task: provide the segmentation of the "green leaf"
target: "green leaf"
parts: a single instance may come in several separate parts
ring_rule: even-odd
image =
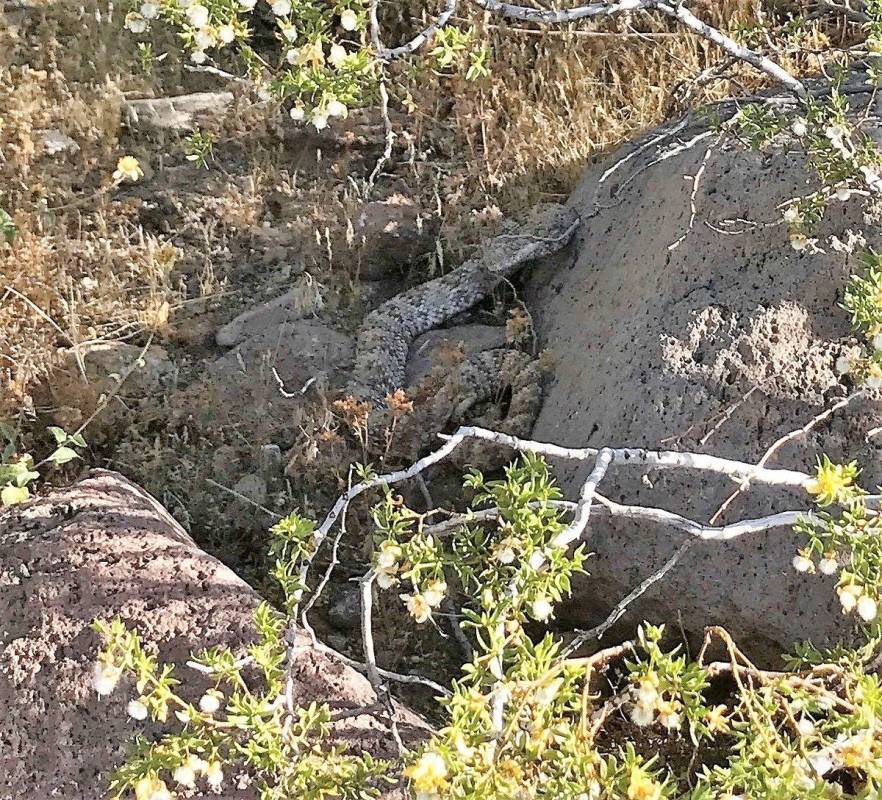
[[[81,433],[77,433],[69,437],[69,442],[73,443],[77,447],[85,448],[87,446],[86,442],[84,438]]]
[[[49,426],[47,430],[51,433],[55,440],[56,444],[60,445],[67,441],[68,437],[66,432],[62,428],[55,426]]]
[[[14,240],[17,233],[17,228],[11,216],[2,208],[0,208],[0,234],[10,245]]]
[[[7,464],[0,462],[0,484],[12,484],[17,487],[24,487],[29,482],[38,478],[39,473],[30,469],[31,462],[29,457],[25,456],[16,462]]]
[[[30,492],[26,486],[21,486],[7,485],[0,490],[0,503],[4,506],[10,506],[27,501],[30,497]]]
[[[57,449],[48,459],[58,465],[62,465],[71,461],[79,457],[75,450],[69,447],[63,446]]]

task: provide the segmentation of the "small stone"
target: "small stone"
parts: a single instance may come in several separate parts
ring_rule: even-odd
[[[69,136],[56,129],[52,129],[43,132],[43,138],[44,148],[47,155],[55,155],[69,153],[74,154],[80,150],[78,143]]]
[[[284,465],[281,448],[276,444],[266,444],[261,446],[259,460],[260,471],[265,480],[268,484],[281,476]]]
[[[327,607],[327,617],[330,624],[339,630],[348,631],[357,628],[360,624],[360,595],[358,586],[346,584],[337,587],[333,590],[334,594]]]
[[[244,476],[237,482],[233,488],[234,491],[255,503],[261,505],[265,504],[267,497],[267,485],[265,480],[260,476],[252,473]]]

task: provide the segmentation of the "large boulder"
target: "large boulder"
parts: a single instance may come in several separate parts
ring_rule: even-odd
[[[563,444],[628,446],[699,451],[755,462],[780,435],[799,428],[850,390],[836,374],[835,359],[851,345],[849,318],[840,307],[845,279],[860,263],[832,246],[830,235],[861,229],[877,240],[869,210],[857,199],[832,207],[822,227],[818,252],[796,252],[790,246],[780,204],[807,190],[806,158],[787,145],[764,154],[717,140],[715,132],[689,147],[706,129],[696,120],[656,144],[657,130],[591,169],[570,199],[584,218],[573,263],[546,266],[532,277],[528,295],[540,336],[557,358],[556,371],[534,431],[535,438]],[[723,623],[755,653],[767,657],[798,639],[831,640],[849,633],[851,623],[840,614],[830,577],[798,575],[789,564],[801,541],[787,528],[724,544],[700,543],[687,552],[677,567],[633,605],[622,626],[630,627],[641,619],[681,621],[693,633],[710,623]],[[600,621],[623,596],[662,565],[681,544],[684,534],[647,524],[613,523],[599,517],[591,524],[589,578],[577,588],[577,597],[566,612],[567,621],[584,628]],[[770,464],[810,470],[819,454],[861,462],[868,488],[882,481],[879,438],[865,440],[865,433],[880,422],[878,396],[856,401],[804,438],[794,440],[781,449]],[[600,490],[613,499],[661,506],[706,523],[733,489],[732,482],[704,474],[630,469],[613,471]],[[731,507],[724,521],[807,507],[808,497],[755,487]],[[559,464],[558,475],[570,494],[576,493],[591,464]],[[697,214],[690,228],[691,198]],[[704,167],[692,199],[695,175]]]
[[[0,513],[0,739],[0,798],[6,800],[41,797],[98,799],[105,795],[107,774],[124,759],[126,746],[136,732],[152,738],[160,729],[128,718],[124,709],[133,689],[126,684],[101,701],[90,687],[99,638],[89,627],[93,619],[119,616],[138,631],[162,661],[174,662],[185,681],[184,694],[194,701],[206,687],[184,664],[190,651],[220,644],[239,649],[255,637],[251,616],[261,598],[221,562],[203,552],[156,500],[117,473],[98,471],[74,486]],[[375,698],[366,679],[334,658],[309,648],[305,640],[293,672],[299,701],[329,701],[334,707],[355,708],[371,705]],[[379,756],[394,755],[391,733],[371,716],[356,716],[338,724],[339,739]],[[224,797],[253,797],[254,793],[238,785],[231,775]],[[418,720],[401,711],[403,735],[414,734]]]

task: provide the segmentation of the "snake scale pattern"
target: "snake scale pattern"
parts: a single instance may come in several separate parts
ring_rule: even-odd
[[[420,335],[437,328],[487,298],[499,284],[511,277],[528,263],[554,254],[566,247],[579,226],[579,218],[573,210],[558,204],[546,204],[535,209],[524,224],[489,241],[477,256],[448,273],[396,295],[365,316],[358,336],[353,376],[346,389],[346,393],[379,409],[384,408],[386,395],[405,387],[408,354],[412,343]],[[472,354],[455,368],[430,402],[421,424],[431,436],[445,425],[481,422],[466,416],[469,409],[479,403],[510,394],[507,412],[502,419],[495,420],[497,429],[517,435],[528,435],[541,403],[541,375],[535,360],[527,354],[514,349],[498,349]]]

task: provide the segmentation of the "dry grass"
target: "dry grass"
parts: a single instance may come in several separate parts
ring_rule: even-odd
[[[472,84],[460,77],[439,77],[427,68],[401,79],[399,92],[416,100],[416,131],[434,141],[447,158],[448,202],[479,207],[483,201],[508,205],[534,201],[538,192],[568,192],[583,171],[586,159],[631,137],[635,132],[659,122],[675,107],[674,91],[720,61],[720,51],[663,19],[645,15],[544,31],[528,27],[507,26],[476,12],[459,21],[474,28],[480,40],[487,42],[493,55],[491,77]],[[699,11],[705,19],[723,27],[754,22],[755,3],[745,0],[724,0]],[[712,80],[695,92],[691,102],[698,103],[728,95],[736,87],[728,80]],[[756,87],[761,79],[745,70],[736,70],[735,76]]]
[[[58,5],[1,19],[0,108],[4,109],[0,138],[0,204],[13,214],[20,232],[16,247],[0,249],[0,359],[4,386],[0,398],[0,414],[20,407],[34,383],[51,373],[59,346],[151,330],[173,337],[175,312],[182,302],[224,292],[232,239],[257,227],[268,194],[284,195],[296,224],[317,235],[309,256],[313,267],[346,271],[348,227],[363,199],[346,184],[347,157],[306,170],[278,163],[259,110],[239,108],[228,140],[238,136],[251,172],[243,181],[214,174],[203,196],[187,207],[182,235],[193,243],[182,260],[198,285],[182,291],[178,259],[157,239],[139,230],[136,204],[101,192],[118,157],[131,147],[148,168],[162,162],[165,154],[148,143],[121,144],[120,111],[124,93],[176,92],[198,85],[172,56],[161,65],[161,75],[149,77],[139,69],[136,48],[106,4],[95,0],[82,6]],[[486,222],[545,196],[566,194],[578,178],[587,159],[663,118],[673,105],[672,92],[684,79],[711,68],[720,55],[705,43],[647,15],[547,32],[492,24],[483,15],[473,14],[459,22],[474,29],[493,51],[492,77],[472,84],[457,76],[439,76],[428,66],[398,68],[392,88],[401,105],[411,106],[400,140],[422,155],[399,171],[430,216],[440,216],[445,243],[454,260],[484,232]],[[754,4],[748,0],[726,0],[697,10],[719,26],[751,22]],[[59,131],[77,141],[79,153],[63,156],[47,155],[43,141],[44,131]],[[701,102],[730,92],[732,82],[717,80],[700,87],[693,99]]]

